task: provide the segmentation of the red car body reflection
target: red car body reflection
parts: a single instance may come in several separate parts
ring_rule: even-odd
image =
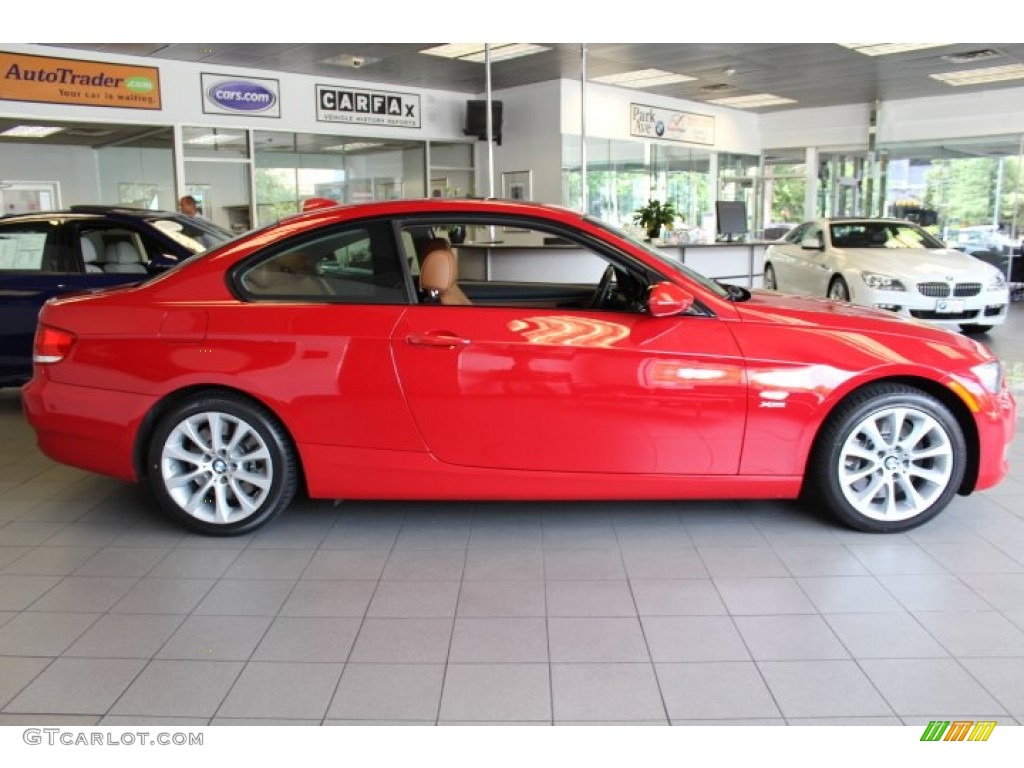
[[[950,480],[959,494],[993,486],[1007,473],[1006,448],[1014,432],[1015,404],[1003,382],[984,378],[999,365],[982,346],[963,336],[847,305],[768,294],[721,291],[593,220],[560,208],[508,202],[431,200],[337,207],[300,215],[245,237],[141,286],[51,301],[39,321],[69,347],[53,355],[38,337],[35,375],[22,396],[42,451],[60,462],[135,482],[160,470],[175,483],[190,479],[174,462],[171,437],[188,433],[185,417],[162,430],[172,436],[154,452],[153,440],[167,419],[198,398],[227,398],[276,423],[307,493],[315,498],[452,499],[796,498],[831,417],[873,386],[928,397],[955,421],[966,451]],[[416,294],[407,259],[398,260],[390,300],[370,302],[259,297],[245,292],[244,271],[303,238],[356,227],[401,253],[403,225],[436,222],[438,217],[502,223],[502,216],[578,241],[646,280],[680,287],[696,308],[671,317],[640,309],[490,304],[478,299],[470,306],[432,305]],[[263,522],[215,504],[197,527],[212,533],[237,533]],[[249,481],[222,469],[213,453],[202,462],[210,501],[222,472],[225,486]],[[186,524],[203,502],[198,491],[179,500]],[[913,490],[897,477],[887,481],[901,499]],[[289,471],[288,464],[269,468],[274,482]],[[342,264],[355,275],[365,262]],[[275,435],[253,430],[271,444]]]

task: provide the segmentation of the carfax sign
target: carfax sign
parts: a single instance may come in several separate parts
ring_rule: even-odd
[[[316,88],[317,121],[325,122],[359,124],[394,127],[421,128],[420,97],[415,94],[359,89],[318,84]]]
[[[234,114],[280,118],[280,92],[279,81],[275,79],[265,79],[208,73],[201,74],[203,112],[209,114]]]
[[[161,103],[159,72],[157,68],[113,63],[0,52],[0,99],[29,102],[138,109],[161,110]]]
[[[715,144],[715,118],[711,116],[663,109],[646,105],[630,104],[630,134],[634,136],[700,144],[711,145]]]

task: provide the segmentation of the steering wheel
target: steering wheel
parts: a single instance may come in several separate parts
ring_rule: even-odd
[[[591,305],[591,309],[600,309],[611,299],[614,289],[613,282],[617,273],[614,266],[610,265],[604,270],[594,295]]]

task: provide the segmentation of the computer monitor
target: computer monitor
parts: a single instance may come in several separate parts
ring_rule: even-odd
[[[727,242],[732,242],[746,236],[748,232],[747,209],[744,201],[724,201],[718,200],[716,204],[716,210],[717,230],[719,237]]]

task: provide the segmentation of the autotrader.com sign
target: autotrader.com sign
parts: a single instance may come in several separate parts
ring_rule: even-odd
[[[344,123],[413,128],[420,128],[420,96],[413,94],[323,85],[316,85],[317,120],[323,122]]]

